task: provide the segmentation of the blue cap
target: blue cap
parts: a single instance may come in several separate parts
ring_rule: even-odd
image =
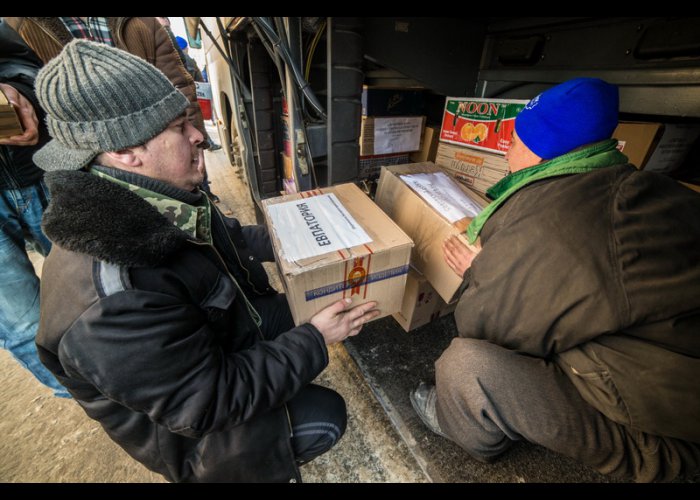
[[[179,36],[176,36],[176,40],[178,44],[180,49],[183,50],[187,48],[189,46],[188,45],[187,41],[183,38]]]
[[[515,129],[521,141],[538,156],[546,160],[565,154],[581,146],[610,138],[618,123],[619,93],[617,87],[597,78],[576,78],[551,88],[532,99],[516,117]]]

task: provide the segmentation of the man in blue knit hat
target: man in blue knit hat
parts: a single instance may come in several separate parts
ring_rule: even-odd
[[[616,149],[617,141],[611,136],[618,122],[618,88],[596,78],[577,78],[549,89],[531,100],[516,119],[512,145],[506,156],[511,173],[487,191],[493,202],[472,222],[467,232],[470,249],[452,238],[443,244],[446,262],[467,283],[454,315],[459,334],[436,362],[436,385],[421,384],[410,396],[417,413],[431,430],[459,444],[478,461],[493,461],[516,441],[526,440],[575,459],[601,472],[643,481],[666,481],[696,472],[700,466],[700,272],[700,196],[667,177],[638,170]]]

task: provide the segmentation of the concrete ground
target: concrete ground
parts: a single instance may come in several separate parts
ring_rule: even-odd
[[[77,483],[100,482],[156,483],[165,482],[161,476],[151,472],[130,457],[108,438],[96,422],[88,418],[74,401],[55,398],[50,391],[36,381],[29,372],[20,367],[6,350],[0,351],[0,482],[10,483],[73,482]],[[315,382],[335,389],[346,398],[349,416],[347,431],[337,446],[301,469],[304,482],[426,482],[426,478],[407,447],[396,432],[366,383],[356,364],[341,344],[330,347],[330,364]],[[219,206],[225,214],[236,217],[244,224],[255,224],[255,216],[251,200],[241,172],[230,166],[223,150],[205,153],[212,189],[221,199]],[[266,264],[269,273],[278,280],[275,264]],[[39,270],[43,259],[34,255],[35,264]],[[210,129],[211,136],[216,138],[216,130]]]

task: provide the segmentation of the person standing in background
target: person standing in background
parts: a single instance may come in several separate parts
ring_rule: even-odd
[[[34,79],[42,63],[15,32],[5,23],[0,20],[0,88],[17,112],[24,131],[21,135],[0,139],[0,345],[9,351],[18,362],[27,369],[43,384],[54,391],[55,396],[69,398],[69,394],[48,369],[39,361],[35,340],[40,315],[39,298],[40,283],[26,249],[29,244],[39,253],[46,256],[51,248],[51,244],[40,227],[43,213],[48,203],[48,191],[43,181],[43,171],[36,166],[32,159],[33,153],[43,146],[49,138],[44,121],[43,111],[39,106],[34,93]]]

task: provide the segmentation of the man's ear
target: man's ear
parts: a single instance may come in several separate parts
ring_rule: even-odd
[[[138,168],[142,166],[142,162],[140,157],[133,148],[127,148],[122,150],[102,153],[106,156],[114,163],[118,166],[122,166],[132,168]]]

